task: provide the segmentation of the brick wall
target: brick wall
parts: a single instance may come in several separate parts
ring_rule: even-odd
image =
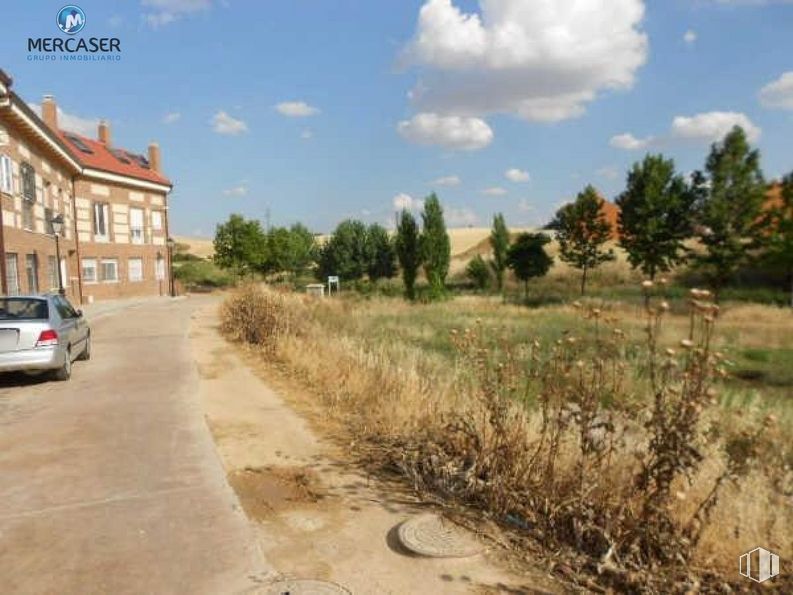
[[[49,232],[47,220],[59,214],[63,216],[65,224],[60,241],[62,258],[65,262],[66,275],[63,281],[69,297],[75,301],[79,300],[78,260],[74,230],[71,180],[72,174],[69,167],[54,156],[38,149],[25,132],[6,122],[0,122],[0,155],[8,156],[12,162],[12,193],[0,193],[0,202],[2,209],[4,244],[7,257],[7,283],[11,286],[17,286],[21,292],[57,290],[57,273],[51,269],[50,262],[56,255],[55,239]],[[34,173],[34,200],[28,201],[23,197],[22,164],[30,164]],[[28,268],[35,270],[35,286],[32,285],[27,266],[32,260],[36,264]],[[16,261],[16,279],[12,278],[14,261]]]
[[[163,194],[139,189],[117,183],[80,178],[75,184],[76,198],[76,222],[81,258],[91,264],[96,263],[98,270],[103,261],[116,261],[118,270],[117,280],[102,279],[102,275],[95,281],[88,281],[84,275],[83,293],[85,301],[148,295],[167,295],[168,291],[165,198]],[[97,229],[95,210],[107,204],[106,212],[105,230]],[[157,261],[162,261],[161,268],[162,278],[157,277]],[[132,272],[141,276],[140,280],[131,280]],[[133,267],[130,259],[141,262]],[[137,211],[139,217],[134,216],[133,211]]]
[[[16,287],[23,293],[57,290],[57,269],[52,261],[56,254],[55,240],[46,221],[61,213],[65,223],[60,242],[65,271],[63,282],[69,298],[80,304],[80,274],[96,270],[96,279],[82,277],[83,302],[126,297],[168,295],[168,258],[166,240],[166,195],[115,182],[78,177],[72,185],[72,169],[12,122],[0,119],[0,155],[7,155],[12,161],[12,193],[0,193],[5,251],[8,258],[9,289]],[[29,164],[35,173],[35,200],[26,202],[23,196],[23,164]],[[94,205],[104,205],[104,234],[99,234]]]

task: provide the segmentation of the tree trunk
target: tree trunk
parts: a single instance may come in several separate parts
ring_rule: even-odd
[[[790,305],[793,310],[793,271],[792,269],[790,276]]]
[[[588,268],[584,266],[581,281],[581,295],[583,296],[585,293],[585,289],[586,285]]]
[[[528,301],[528,280],[524,280],[524,300],[527,301]]]

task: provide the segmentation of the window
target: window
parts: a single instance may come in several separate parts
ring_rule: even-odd
[[[130,208],[129,212],[130,230],[130,236],[133,244],[144,244],[144,212],[142,209],[134,208]]]
[[[23,163],[20,167],[21,182],[23,198],[27,201],[31,202],[31,203],[36,201],[35,170],[29,163]]]
[[[82,269],[82,275],[84,283],[96,283],[98,280],[97,267],[97,263],[96,259],[82,259],[81,265]]]
[[[11,194],[13,193],[12,160],[6,155],[0,155],[0,192]]]
[[[21,293],[20,289],[18,271],[18,265],[17,254],[13,253],[8,253],[5,255],[6,261],[6,280],[8,295],[15,296]]]
[[[130,258],[128,261],[128,276],[130,282],[138,282],[143,280],[143,259],[139,258]]]
[[[52,225],[53,214],[53,210],[50,208],[44,208],[44,217],[45,233],[50,235],[54,235],[54,229]]]
[[[0,299],[0,320],[8,320],[12,321],[21,320],[46,320],[49,316],[49,308],[46,300],[39,298],[20,298],[16,297]]]
[[[64,297],[60,296],[56,296],[53,301],[60,316],[64,319],[69,319],[80,318],[77,312],[69,302]]]
[[[107,241],[109,237],[108,231],[109,227],[109,205],[106,203],[93,203],[93,219],[94,233],[97,240],[102,240]]]
[[[165,262],[163,256],[159,255],[156,261],[156,269],[155,274],[157,281],[161,281],[165,279]]]
[[[48,256],[48,282],[50,290],[59,290],[59,283],[57,266],[58,266],[57,260],[55,256]]]
[[[64,136],[77,148],[81,151],[87,154],[92,154],[93,150],[78,136],[74,134],[70,133],[65,133]]]
[[[162,231],[163,227],[163,219],[162,212],[158,211],[152,211],[151,216],[152,231]]]
[[[27,254],[25,261],[27,285],[28,292],[32,294],[38,293],[39,290],[38,285],[38,265],[37,256],[34,254]]]
[[[22,204],[22,220],[23,228],[27,230],[33,230],[34,226],[34,219],[33,206],[35,202],[36,195],[35,182],[35,170],[27,163],[23,163],[20,167],[21,183],[23,199]]]
[[[118,263],[117,259],[102,259],[100,263],[100,279],[104,282],[118,282]]]

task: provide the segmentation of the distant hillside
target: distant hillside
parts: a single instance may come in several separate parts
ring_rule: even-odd
[[[453,228],[448,230],[450,238],[452,258],[456,260],[468,260],[477,254],[487,255],[490,250],[489,242],[490,228],[480,227],[482,228]],[[186,252],[204,258],[210,258],[213,254],[213,239],[184,236],[175,236],[176,243],[187,246]],[[532,230],[524,228],[518,229],[514,228],[510,230],[514,234]],[[318,237],[319,243],[324,243],[328,237],[323,235]]]
[[[203,258],[210,258],[214,252],[213,243],[212,239],[183,236],[175,236],[174,239],[178,245],[188,246],[184,250],[190,254]]]

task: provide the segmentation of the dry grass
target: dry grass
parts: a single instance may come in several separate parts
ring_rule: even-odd
[[[182,236],[177,236],[173,239],[179,244],[187,246],[186,252],[198,257],[208,259],[214,255],[214,251],[213,240],[209,238],[202,238]]]
[[[663,368],[666,380],[650,391],[642,335],[648,323],[647,312],[620,304],[589,304],[528,310],[486,299],[468,298],[421,307],[390,300],[311,300],[301,296],[264,294],[250,286],[224,310],[224,328],[234,338],[256,337],[267,346],[267,355],[283,362],[321,398],[329,414],[345,423],[359,442],[377,446],[383,459],[412,479],[416,487],[483,507],[521,527],[551,548],[565,547],[581,554],[580,568],[599,574],[601,581],[629,590],[647,581],[658,581],[651,590],[690,588],[696,574],[716,583],[736,581],[735,558],[741,552],[763,544],[787,559],[793,555],[790,468],[790,416],[768,421],[765,410],[733,411],[714,406],[715,373],[727,357],[714,352],[732,346],[717,338],[697,343],[698,355],[665,356],[663,351],[688,336],[690,318],[682,312],[664,312],[663,324],[653,326],[656,367],[679,361],[676,373]],[[746,344],[790,346],[790,313],[755,306],[727,308],[718,324]],[[255,321],[256,333],[239,331],[240,322],[254,320],[250,304],[259,303],[269,312]],[[675,424],[653,412],[653,395],[664,394],[663,407]],[[684,577],[675,571],[680,560],[694,574]],[[270,324],[275,329],[271,339],[261,337]]]

